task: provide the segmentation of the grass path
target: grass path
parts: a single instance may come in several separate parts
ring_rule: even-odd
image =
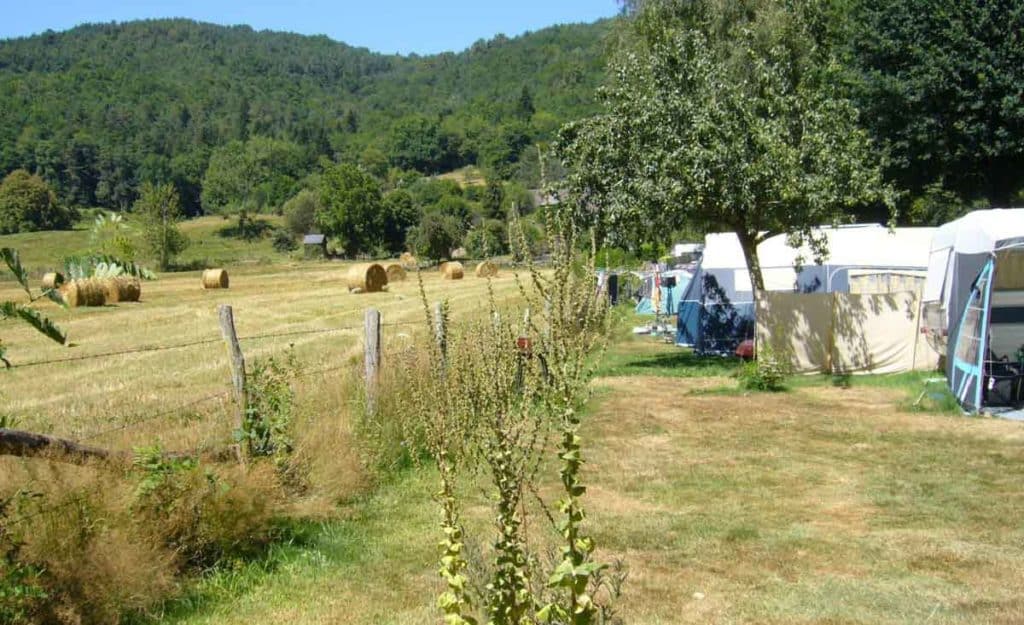
[[[787,394],[709,395],[698,391],[732,383],[729,378],[636,375],[650,368],[634,364],[674,358],[674,348],[629,338],[610,355],[618,374],[599,378],[587,434],[589,522],[603,558],[624,558],[631,572],[620,608],[629,623],[806,623],[1024,623],[1024,603],[1018,591],[1024,581],[1024,429],[1012,422],[900,411],[905,391],[880,385],[802,386]],[[204,600],[182,604],[162,622],[192,625],[361,623],[434,623],[436,512],[429,494],[436,488],[430,470],[408,471],[347,509],[345,520],[310,527],[306,541],[278,548],[266,562],[223,573],[203,582]]]

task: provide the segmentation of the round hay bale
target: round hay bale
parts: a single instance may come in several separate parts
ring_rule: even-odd
[[[405,252],[400,255],[399,262],[403,267],[408,270],[412,270],[417,268],[418,262],[415,256],[408,252]]]
[[[443,279],[450,280],[461,280],[464,276],[464,269],[462,264],[456,261],[442,263],[441,270]]]
[[[389,263],[386,268],[388,283],[406,280],[406,271],[400,263]]]
[[[202,284],[204,289],[225,289],[229,288],[229,278],[225,269],[208,269],[203,271],[202,278]]]
[[[141,282],[136,278],[124,276],[113,277],[102,281],[106,294],[106,303],[127,302],[138,302],[141,295]]]
[[[63,299],[69,307],[94,306],[105,306],[107,292],[103,281],[89,278],[70,281],[65,283],[60,290]]]
[[[353,291],[358,290],[365,293],[381,291],[388,282],[388,274],[384,267],[376,263],[364,263],[354,265],[349,269],[346,278],[348,290]]]
[[[65,277],[60,272],[48,272],[43,276],[42,285],[43,289],[55,289],[60,287],[65,281]]]
[[[478,264],[475,269],[475,276],[481,278],[487,278],[496,276],[499,270],[498,265],[492,261],[487,260]]]

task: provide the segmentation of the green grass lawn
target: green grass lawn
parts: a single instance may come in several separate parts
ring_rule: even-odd
[[[919,376],[866,376],[836,385],[825,375],[782,393],[753,393],[719,396],[691,392],[733,383],[728,362],[702,363],[687,352],[641,337],[619,335],[596,382],[584,436],[589,530],[597,540],[599,559],[622,559],[630,571],[619,609],[628,623],[928,624],[1024,622],[1024,603],[1017,590],[1024,579],[1024,497],[1019,486],[1024,478],[1024,431],[1018,423],[904,409],[906,394]],[[431,495],[437,488],[434,472],[426,468],[404,470],[363,498],[343,508],[340,521],[303,525],[295,541],[276,547],[265,560],[229,567],[207,578],[150,622],[214,625],[265,623],[427,623],[439,620],[432,601],[441,586],[435,572],[438,513]],[[490,539],[485,491],[468,486],[467,523],[481,544]]]
[[[225,236],[225,231],[235,224],[235,220],[227,220],[218,216],[206,216],[183,221],[180,226],[181,230],[190,239],[190,245],[178,258],[176,262],[183,267],[219,266],[284,260],[288,256],[274,250],[269,237],[248,241],[235,237]],[[83,221],[76,225],[74,230],[23,233],[0,236],[0,247],[11,247],[18,250],[24,264],[34,275],[39,276],[46,271],[60,268],[62,259],[68,256],[87,254],[96,248],[90,237],[91,221]],[[283,218],[269,215],[258,217],[274,225],[283,225]],[[138,229],[133,227],[128,233],[141,249]],[[152,262],[143,252],[139,258],[143,263]],[[4,274],[0,279],[9,280],[10,276]],[[127,223],[132,226],[130,215]]]

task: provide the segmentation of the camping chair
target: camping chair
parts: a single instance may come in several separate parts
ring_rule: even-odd
[[[999,357],[989,349],[989,357],[984,364],[984,372],[983,402],[988,405],[1015,405],[1020,403],[1024,384],[1024,373],[1017,363],[1011,363],[1006,356]]]

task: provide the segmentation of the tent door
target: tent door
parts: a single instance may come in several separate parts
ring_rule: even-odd
[[[960,405],[968,412],[978,412],[982,406],[984,379],[984,364],[988,345],[989,311],[994,263],[991,258],[984,266],[975,283],[963,312],[956,339],[950,385]]]

